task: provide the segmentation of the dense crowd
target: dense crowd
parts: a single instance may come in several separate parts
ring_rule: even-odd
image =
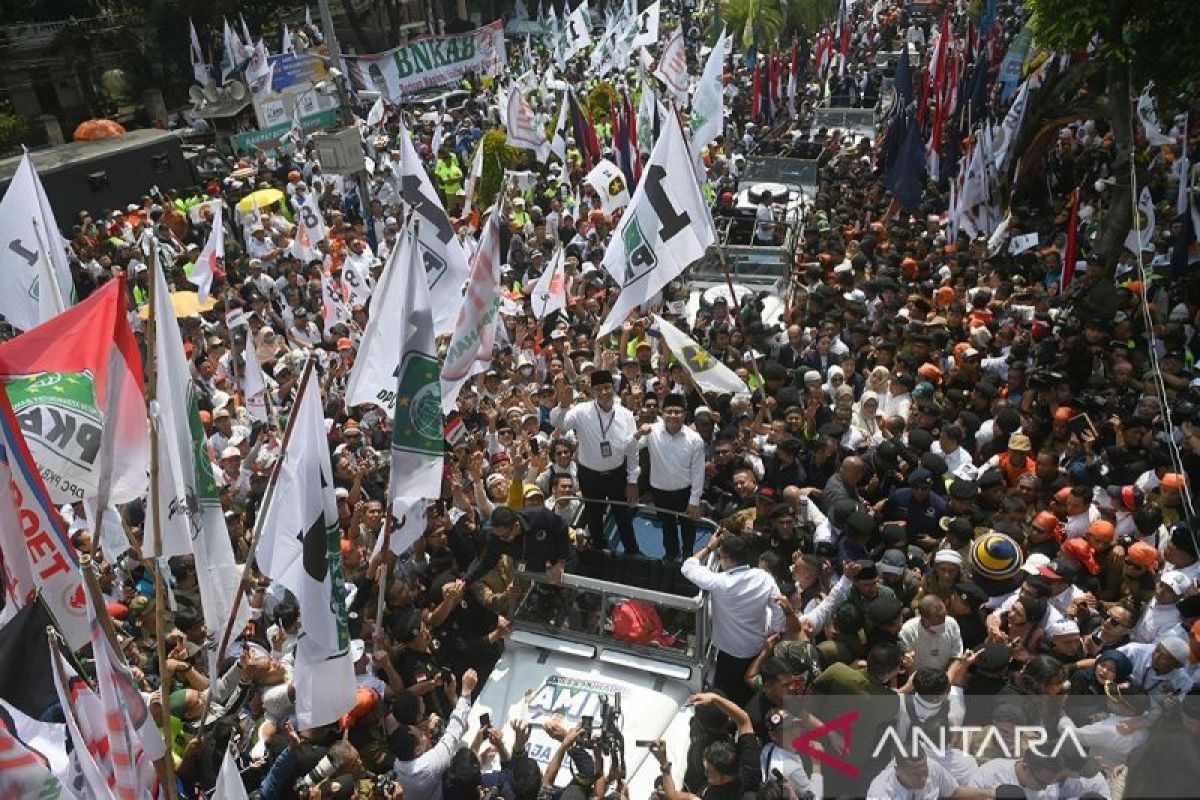
[[[1113,271],[1095,245],[1112,193],[1112,135],[1098,119],[1067,124],[1046,157],[1047,198],[1011,208],[1010,236],[1036,232],[1044,245],[1018,254],[947,227],[951,177],[923,185],[919,210],[896,209],[878,141],[814,127],[811,112],[824,102],[871,107],[896,67],[877,58],[911,44],[918,71],[941,20],[884,2],[853,7],[846,68],[831,67],[827,86],[806,68],[795,110],[758,127],[749,121],[753,71],[740,48],[726,63],[726,132],[701,154],[713,208],[732,202],[748,152],[779,150],[796,135],[819,152],[819,186],[804,215],[783,317],[764,322],[762,296],[702,303],[692,320],[665,305],[660,312],[749,384],[745,395],[701,393],[647,319],[635,313],[614,336],[594,336],[616,292],[600,264],[614,221],[585,182],[581,148],[568,141],[568,169],[536,167],[527,189],[506,184],[503,285],[508,296],[492,364],[457,397],[462,435],[448,445],[442,496],[429,499],[425,533],[401,556],[380,545],[386,527],[391,418],[376,406],[344,407],[343,392],[368,320],[367,303],[348,285],[354,274],[378,278],[404,223],[395,114],[369,142],[375,170],[364,187],[323,173],[309,147],[239,155],[212,184],[81,217],[67,232],[80,297],[124,271],[133,309],[146,306],[151,273],[136,243],[150,229],[170,285],[183,290],[211,226],[211,213],[188,214],[208,198],[226,204],[226,251],[211,311],[180,320],[198,388],[207,447],[237,560],[251,559],[252,536],[304,363],[316,355],[332,457],[359,703],[339,724],[306,731],[294,726],[293,653],[302,623],[295,597],[259,575],[248,595],[254,619],[208,667],[218,633],[205,629],[190,559],[172,559],[169,598],[158,598],[138,551],[107,559],[79,512],[71,532],[76,549],[93,553],[123,653],[147,695],[169,681],[170,751],[184,796],[210,791],[230,741],[251,798],[405,797],[411,800],[617,796],[626,791],[619,761],[596,751],[579,728],[544,723],[560,745],[545,765],[525,754],[529,723],[492,714],[492,725],[467,738],[470,703],[502,655],[531,571],[558,582],[590,550],[640,551],[633,518],[640,505],[660,509],[662,560],[712,599],[710,691],[695,696],[686,765],[658,745],[659,797],[1097,797],[1193,795],[1199,773],[1200,555],[1190,505],[1198,465],[1196,304],[1184,220],[1161,224],[1147,253],[1124,252]],[[471,78],[468,99],[407,123],[459,237],[472,252],[488,209],[463,209],[473,149],[497,119],[497,81]],[[1069,728],[1085,750],[1001,752],[964,743],[962,726],[1001,731],[1040,726],[1054,741]],[[529,289],[563,248],[568,307],[537,320]],[[957,731],[945,751],[872,752],[886,728]],[[312,197],[328,228],[317,260],[294,257],[295,214]],[[242,392],[247,338],[268,376],[267,423],[253,420]],[[1174,164],[1192,143],[1177,140],[1147,167],[1154,201],[1174,208]],[[857,736],[817,735],[815,749],[858,766],[854,777],[794,743],[850,709],[859,715]],[[1082,268],[1063,280],[1070,194],[1078,185]],[[282,188],[285,200],[247,216],[233,209],[250,190]],[[1023,25],[1024,10],[1002,4],[997,27],[999,53]],[[768,243],[785,218],[766,198],[753,222]],[[169,602],[165,675],[156,656],[155,610]],[[582,56],[562,76],[582,90],[593,80]],[[136,543],[146,512],[137,502],[121,510]],[[987,102],[997,122],[1011,101],[996,87]],[[510,71],[525,66],[517,41],[510,43]],[[546,67],[551,54],[535,42],[533,57]],[[964,31],[968,15],[952,14],[951,30]],[[668,291],[685,297],[687,274]],[[565,763],[572,780],[554,786]]]

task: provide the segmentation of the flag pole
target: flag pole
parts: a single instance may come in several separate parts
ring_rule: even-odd
[[[167,800],[177,800],[171,744],[169,703],[170,685],[169,672],[166,666],[167,658],[165,620],[165,586],[161,569],[162,560],[161,497],[158,488],[158,421],[152,410],[156,405],[156,382],[158,366],[156,349],[158,304],[162,299],[156,295],[160,266],[157,246],[152,241],[150,253],[152,276],[148,286],[149,311],[146,330],[147,352],[151,356],[146,391],[150,425],[150,495],[155,558],[149,560],[154,580],[156,648],[160,681],[159,693],[163,711],[161,729],[164,740],[167,744],[167,756],[163,759]]]

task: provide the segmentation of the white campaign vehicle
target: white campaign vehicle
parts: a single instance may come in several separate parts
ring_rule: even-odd
[[[818,183],[818,166],[815,160],[760,156],[749,156],[742,170],[738,192],[731,212],[714,217],[725,266],[716,258],[704,258],[692,265],[686,274],[691,288],[686,311],[689,324],[693,324],[699,311],[710,307],[719,296],[729,300],[731,282],[738,299],[750,293],[763,295],[762,323],[767,326],[778,324],[789,302],[793,264],[800,238],[804,218],[814,198]],[[769,192],[776,219],[774,241],[765,244],[755,239],[756,211],[764,195]],[[728,266],[729,280],[724,274]]]
[[[606,770],[614,754],[623,761],[630,797],[649,797],[660,772],[654,756],[639,741],[664,739],[678,781],[686,766],[691,715],[687,699],[702,688],[709,638],[707,602],[696,587],[679,575],[680,565],[652,557],[663,550],[655,518],[643,510],[636,516],[635,527],[645,557],[597,549],[581,551],[578,562],[569,568],[558,585],[550,584],[543,575],[525,574],[528,585],[512,618],[513,628],[502,656],[472,706],[466,740],[471,742],[485,713],[495,725],[505,723],[504,742],[510,746],[514,736],[508,721],[522,718],[531,724],[528,754],[545,768],[559,745],[542,727],[549,718],[559,717],[566,729],[588,724],[605,755]],[[571,762],[567,757],[555,781],[564,786],[571,778]],[[697,531],[701,542],[708,533]]]

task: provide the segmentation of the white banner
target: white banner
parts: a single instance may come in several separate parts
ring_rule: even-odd
[[[384,99],[397,103],[418,90],[452,82],[471,72],[493,75],[499,75],[506,63],[502,22],[498,21],[466,33],[438,36],[426,36],[415,39],[402,46],[377,54],[343,57],[343,62],[352,86],[357,90],[378,91]]]

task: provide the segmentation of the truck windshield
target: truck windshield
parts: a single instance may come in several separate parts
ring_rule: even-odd
[[[513,619],[519,628],[558,638],[564,638],[651,657],[691,663],[703,653],[703,601],[693,585],[694,596],[685,597],[567,573],[560,584],[551,584],[541,575],[525,575],[526,585]]]

